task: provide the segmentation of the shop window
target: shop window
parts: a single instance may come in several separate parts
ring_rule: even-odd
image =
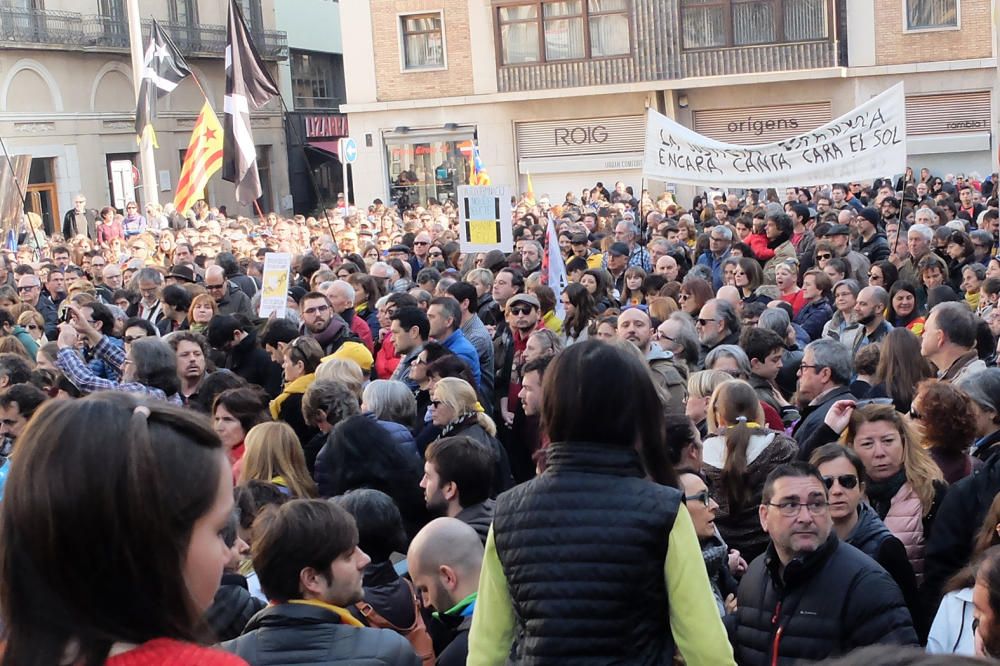
[[[498,42],[502,64],[506,65],[586,59],[627,55],[631,52],[631,40],[629,0],[561,0],[549,2],[522,3],[497,7]]]
[[[467,183],[472,152],[472,139],[451,139],[442,137],[415,140],[411,143],[391,142],[386,145],[388,172],[392,200],[402,208],[412,205],[425,205],[430,198],[440,202],[446,199],[457,200],[457,187]]]
[[[681,17],[681,29],[684,49],[703,49],[723,47],[824,40],[828,39],[828,0],[682,0]]]
[[[445,67],[445,54],[443,24],[443,16],[441,12],[406,15],[400,17],[403,70],[441,69]]]
[[[940,29],[959,28],[958,14],[959,10],[958,0],[905,0],[906,10],[906,30]]]
[[[343,101],[342,91],[344,78],[342,56],[336,54],[291,50],[290,55],[291,76],[295,109],[337,109]]]

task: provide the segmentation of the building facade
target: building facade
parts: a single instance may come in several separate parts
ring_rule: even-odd
[[[224,59],[228,3],[215,0],[152,0],[142,3],[144,44],[148,42],[150,19],[159,21],[188,62],[198,82],[189,77],[159,103],[154,125],[159,147],[154,152],[156,174],[142,174],[134,128],[136,102],[124,0],[96,0],[81,14],[81,3],[66,0],[12,0],[0,8],[0,132],[11,155],[32,155],[32,174],[27,200],[28,208],[41,214],[47,227],[57,226],[79,192],[86,196],[90,207],[121,204],[131,196],[144,205],[142,186],[126,192],[140,178],[156,178],[159,203],[171,202],[192,129],[206,97],[222,121],[225,82]],[[284,131],[280,103],[274,100],[251,117],[263,191],[259,203],[263,210],[290,210]],[[256,46],[275,75],[277,63],[288,58],[285,34],[274,29],[274,0],[240,0]],[[213,205],[226,205],[230,212],[254,216],[253,208],[235,203],[233,186],[216,174],[207,186],[206,199]],[[122,178],[119,167],[127,161],[135,165],[134,179]]]
[[[990,0],[365,0],[342,5],[342,22],[354,37],[344,54],[351,133],[360,146],[355,172],[359,199],[448,196],[467,175],[471,144],[474,139],[494,184],[510,184],[525,192],[529,172],[536,195],[547,193],[554,203],[599,181],[660,189],[668,184],[641,181],[645,111],[650,107],[711,138],[742,144],[766,143],[806,131],[842,114],[900,81],[905,83],[910,164],[940,174],[978,171],[984,177],[996,168],[1000,83]]]
[[[346,99],[340,19],[340,3],[336,0],[280,0],[275,7],[278,28],[287,34],[290,57],[279,65],[279,83],[287,111],[285,128],[290,191],[296,213],[310,214],[327,205],[335,205],[337,194],[344,191],[343,167],[338,154],[338,140],[348,135],[348,117],[339,110]]]

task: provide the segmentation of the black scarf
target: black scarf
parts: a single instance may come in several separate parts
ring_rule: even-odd
[[[888,512],[891,504],[892,499],[906,482],[906,478],[905,469],[901,468],[897,473],[883,481],[869,481],[866,490],[871,506],[875,509],[880,518],[884,519]]]

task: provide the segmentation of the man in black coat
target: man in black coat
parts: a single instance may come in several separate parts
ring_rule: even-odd
[[[256,330],[248,320],[242,317],[225,314],[217,314],[210,320],[206,333],[209,345],[224,354],[224,361],[219,366],[232,371],[246,380],[263,388],[272,399],[281,392],[282,380],[282,367],[273,361],[268,353],[258,343]]]
[[[450,631],[449,643],[438,655],[436,666],[457,666],[465,664],[468,654],[468,638],[476,603],[480,573],[484,552],[483,544],[473,528],[456,518],[437,518],[428,524],[414,537],[407,554],[407,562],[410,575],[426,606],[435,610],[434,616]]]
[[[263,591],[271,604],[250,619],[242,636],[222,644],[222,648],[255,665],[296,663],[324,665],[333,664],[354,664],[419,666],[421,662],[404,637],[391,630],[363,627],[345,608],[363,599],[363,571],[371,559],[357,546],[358,534],[354,519],[341,507],[322,500],[292,500],[274,511],[255,536],[252,560]]]
[[[736,613],[725,618],[737,662],[744,666],[797,663],[820,660],[872,644],[918,645],[910,613],[895,582],[876,562],[852,546],[842,543],[833,532],[826,485],[816,468],[802,461],[776,467],[765,482],[759,514],[762,526],[772,539],[767,551],[752,562],[739,587]]]
[[[849,349],[839,342],[829,339],[819,339],[806,346],[799,368],[797,392],[800,403],[806,403],[799,408],[802,416],[791,434],[799,445],[798,459],[808,460],[814,448],[835,440],[818,441],[817,435],[831,406],[838,400],[855,400],[848,387],[853,371],[853,364]]]
[[[93,241],[97,241],[96,224],[96,210],[86,208],[87,200],[83,194],[78,194],[74,199],[74,208],[67,211],[63,218],[62,233],[66,241],[70,241],[78,235],[82,235]]]

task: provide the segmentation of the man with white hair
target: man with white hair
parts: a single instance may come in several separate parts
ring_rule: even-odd
[[[370,352],[374,353],[373,337],[370,328],[363,318],[356,316],[355,306],[355,291],[352,285],[343,280],[336,280],[331,282],[324,282],[319,287],[319,291],[326,295],[334,311],[348,324],[351,331],[361,339]]]
[[[920,260],[930,252],[933,233],[932,228],[924,224],[913,224],[907,232],[907,245],[910,256],[899,266],[899,279],[904,280],[916,285],[920,284],[917,266]]]

